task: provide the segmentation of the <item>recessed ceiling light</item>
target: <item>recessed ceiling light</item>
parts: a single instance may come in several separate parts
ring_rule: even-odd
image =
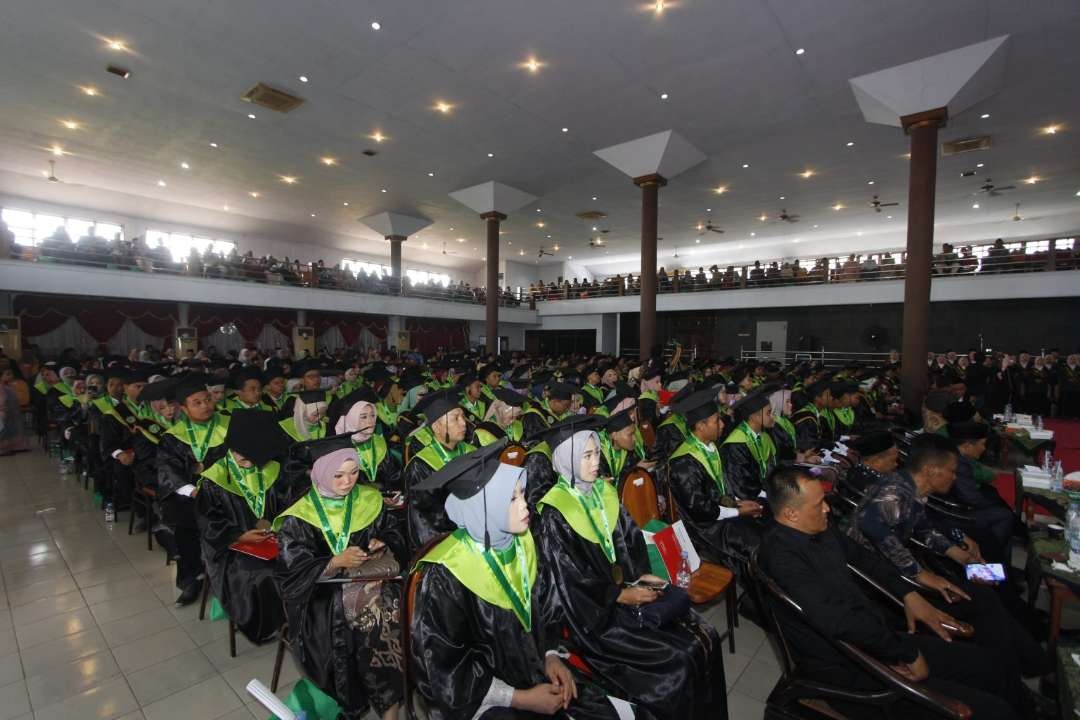
[[[536,223],[536,227],[540,228],[544,228],[545,227],[545,223],[543,221],[539,221]]]
[[[1077,197],[1080,197],[1080,190],[1078,190],[1076,194]]]
[[[180,167],[185,170],[190,169],[190,165],[186,161],[180,163]]]
[[[990,114],[988,113],[984,113],[979,117],[982,119],[988,119],[990,118]]]
[[[570,132],[568,127],[563,127],[562,129],[561,127],[561,132],[566,133]]]
[[[167,185],[166,181],[159,179],[156,184],[160,187],[166,187]]]
[[[250,197],[255,198],[256,198],[260,197],[260,193],[256,191],[251,191],[248,193]]]
[[[527,70],[531,73],[537,73],[546,63],[539,60],[534,56],[530,56],[529,58],[521,63],[520,67]]]
[[[844,205],[840,203],[836,203],[832,208],[834,211],[838,211],[843,210],[845,206]]]
[[[795,54],[800,56],[804,54],[805,52],[805,48],[799,48],[795,50]]]
[[[292,185],[298,182],[298,178],[294,176],[289,176],[283,175],[278,178],[286,184]]]
[[[538,213],[542,213],[542,209],[540,208],[536,208],[536,212]]]
[[[219,147],[218,143],[214,142],[210,142],[209,144],[211,148],[215,148],[215,149]]]
[[[227,205],[223,205],[223,210],[227,212],[230,211],[230,206],[226,204]]]
[[[695,239],[695,244],[700,244],[700,238],[696,238],[698,239]],[[700,225],[698,228],[699,230],[703,229]]]
[[[975,203],[972,205],[972,209],[979,209],[980,207],[979,203]]]
[[[816,229],[820,226],[816,224],[812,226],[814,227],[812,228]]]
[[[441,113],[446,114],[450,113],[453,109],[454,106],[451,104],[441,100],[437,100],[434,105],[434,109]]]
[[[1034,184],[1040,181],[1041,178],[1033,175],[1025,179],[1024,182],[1027,184]]]
[[[386,193],[389,191],[385,188],[381,188],[380,192],[382,193]]]
[[[375,31],[381,30],[381,23],[377,21],[373,21],[370,26],[373,30],[377,30]]]
[[[653,7],[654,12],[658,15],[663,13],[666,8],[665,0],[655,0]]]
[[[343,202],[343,206],[348,207],[349,205],[350,204],[346,201],[347,202]]]
[[[81,124],[77,121],[71,120],[60,120],[61,124],[66,128],[70,130],[77,130],[81,128]]]
[[[433,172],[429,172],[427,173],[428,177],[435,177],[435,173]]]
[[[597,201],[598,199],[598,197],[596,196],[592,196],[591,199],[593,201]]]
[[[42,170],[41,173],[43,177],[49,177],[50,175],[48,171]]]
[[[301,75],[297,78],[303,83],[307,83],[309,82],[309,78],[305,75]]]
[[[668,100],[669,96],[669,94],[665,92],[660,94],[660,98],[663,102],[664,101]]]
[[[519,250],[519,256],[523,256],[525,254],[524,251],[525,250]]]
[[[127,51],[128,49],[127,45],[123,41],[114,39],[106,39],[106,44],[109,49],[116,51]]]
[[[59,157],[67,154],[65,150],[59,145],[55,145],[50,148],[51,153],[55,156]]]
[[[849,141],[846,143],[846,147],[853,147],[855,143],[853,141]]]
[[[715,188],[714,187],[714,192],[717,194],[723,194],[728,191],[728,187],[723,185],[722,185]]]
[[[494,157],[494,153],[488,152],[487,155],[488,158],[492,158]]]
[[[808,179],[816,175],[816,171],[812,169],[807,169],[800,173],[801,178]]]
[[[710,212],[712,211],[711,208],[706,208],[706,212]]]
[[[978,168],[980,168],[984,167],[984,163],[979,163],[975,166]]]
[[[769,217],[765,214],[761,214],[758,219],[763,222],[767,220],[768,218]]]
[[[751,166],[747,163],[743,163],[742,166],[743,169],[747,169]]]
[[[796,238],[791,241],[794,243],[800,243],[801,241],[801,239],[800,238]]]
[[[568,256],[568,260],[572,260],[573,258],[573,256]]]
[[[592,231],[594,232],[598,231],[598,227],[596,226],[592,226]]]
[[[1052,135],[1057,133],[1061,129],[1061,125],[1050,125],[1043,128],[1042,131],[1044,134],[1048,134]]]
[[[867,183],[869,185],[874,185],[875,183],[875,181],[873,180],[868,180]]]
[[[449,227],[449,230],[452,231],[454,230],[454,227]]]
[[[887,220],[892,220],[893,218],[893,216],[892,215],[888,215],[886,216]]]
[[[317,217],[316,213],[312,213],[309,215],[313,218]]]
[[[256,119],[256,118],[255,114],[251,113],[250,113],[246,116],[250,119]]]
[[[81,86],[80,89],[82,93],[88,96],[98,96],[99,92],[97,88],[93,86]]]
[[[336,158],[329,156],[324,156],[319,159],[321,163],[327,166],[335,166],[338,162]]]
[[[368,137],[378,143],[381,143],[388,138],[379,131],[377,130]]]
[[[466,238],[460,237],[455,239],[458,241],[456,242],[462,243],[466,242]]]

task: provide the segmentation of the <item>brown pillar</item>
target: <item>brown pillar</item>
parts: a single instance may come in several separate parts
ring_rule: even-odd
[[[500,222],[506,219],[506,215],[495,211],[481,214],[481,218],[486,221],[487,234],[486,275],[486,353],[495,354],[498,350],[498,312],[500,293],[498,278],[499,254],[499,232]]]
[[[647,359],[655,342],[656,318],[658,204],[658,192],[660,187],[666,185],[666,180],[660,175],[654,174],[635,178],[633,182],[642,189],[642,202],[640,296],[639,342],[639,356],[642,361]]]
[[[400,294],[402,273],[402,243],[406,240],[406,236],[394,235],[385,237],[391,243],[391,277],[394,278],[393,288]]]
[[[928,325],[934,233],[937,145],[938,129],[946,124],[947,111],[943,108],[901,118],[902,125],[910,137],[909,193],[902,340],[901,390],[905,408],[918,414],[927,389],[927,369],[925,361],[928,350]]]

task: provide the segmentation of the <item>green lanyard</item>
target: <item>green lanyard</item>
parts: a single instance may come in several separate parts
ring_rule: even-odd
[[[557,480],[566,486],[572,496],[576,498],[584,511],[604,553],[610,563],[615,564],[615,552],[612,537],[612,531],[608,523],[598,485],[602,480],[597,477],[588,496],[571,486],[561,474]],[[599,514],[600,522],[603,526],[603,532],[592,515]]]
[[[599,434],[601,449],[608,463],[613,479],[617,481],[621,475],[622,469],[625,463],[627,452],[619,448],[615,448],[610,436],[606,432]]]
[[[184,421],[190,445],[194,456],[197,462],[202,463],[206,456],[218,419],[217,415],[215,412],[208,427],[202,443],[197,443],[195,430],[190,418],[184,416]]]
[[[743,421],[741,425],[745,436],[747,437],[751,449],[751,453],[759,466],[761,480],[766,477],[768,470],[768,458],[766,458],[762,440],[759,435],[753,432],[746,421]]]
[[[236,484],[239,488],[243,497],[257,519],[262,519],[265,506],[265,486],[263,473],[261,468],[251,468],[247,469],[239,467],[231,450],[226,453],[226,463],[230,472],[236,480]],[[247,476],[255,473],[258,485],[258,491],[254,492],[246,485],[245,481]]]
[[[444,464],[449,462],[454,458],[458,456],[458,449],[462,445],[459,443],[454,450],[447,451],[436,438],[430,445],[443,462]]]
[[[793,446],[797,443],[796,438],[796,433],[794,427],[786,417],[776,417],[776,422],[788,436],[790,436]]]
[[[708,446],[703,443],[691,432],[687,437],[689,442],[700,451],[707,463],[706,468],[712,478],[719,488],[722,495],[726,495],[726,486],[723,478],[719,455],[714,446],[712,447]]]
[[[363,443],[352,443],[360,461],[360,465],[370,482],[374,482],[376,477],[378,467],[375,460],[374,435]]]
[[[479,410],[478,406],[480,405],[480,401],[474,401],[463,395],[461,402],[464,407],[475,417],[483,420],[482,414]]]
[[[334,532],[324,506],[324,500],[313,487],[309,492],[309,496],[318,516],[322,529],[323,534],[334,555],[342,553],[348,546],[351,534],[350,530],[354,498],[356,493],[351,491],[344,501],[345,505],[344,517],[340,534]],[[330,502],[336,504],[342,501],[334,499]]]
[[[510,601],[515,614],[527,632],[531,632],[531,596],[525,554],[521,539],[515,536],[511,547],[518,560],[522,582],[521,595],[516,591],[500,564],[493,556],[497,551],[491,549],[485,550],[482,544],[477,542],[464,533],[458,537],[464,542],[470,543],[475,551],[480,553]]]

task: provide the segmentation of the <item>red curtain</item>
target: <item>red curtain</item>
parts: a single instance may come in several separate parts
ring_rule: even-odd
[[[362,331],[367,330],[380,340],[384,341],[388,333],[388,325],[385,317],[377,316],[351,314],[347,315],[309,312],[307,318],[308,324],[315,328],[317,336],[336,326],[339,330],[348,346],[355,346],[359,341]]]
[[[14,301],[14,311],[22,320],[23,333],[31,337],[45,334],[59,327],[70,317],[75,317],[82,327],[99,342],[106,342],[117,333],[125,321],[129,319],[145,332],[156,337],[165,337],[171,334],[176,318],[174,305],[159,303],[150,303],[26,294],[18,294]]]
[[[468,322],[438,319],[406,318],[406,329],[410,334],[410,346],[425,355],[434,354],[439,348],[448,349],[466,349],[468,341]]]

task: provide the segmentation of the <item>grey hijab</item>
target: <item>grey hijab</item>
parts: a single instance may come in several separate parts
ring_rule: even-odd
[[[592,430],[582,430],[575,433],[557,446],[554,450],[552,456],[552,464],[557,474],[565,478],[570,485],[577,488],[584,494],[588,494],[591,490],[594,481],[586,481],[578,476],[581,460],[590,438],[592,438],[599,449],[599,439],[596,432]]]
[[[510,546],[515,536],[509,532],[508,511],[514,491],[519,481],[525,482],[525,469],[514,466],[500,463],[492,478],[480,492],[467,499],[460,499],[451,493],[446,500],[445,507],[448,517],[460,527],[465,529],[476,542],[484,543],[486,530],[492,548],[502,550]]]

